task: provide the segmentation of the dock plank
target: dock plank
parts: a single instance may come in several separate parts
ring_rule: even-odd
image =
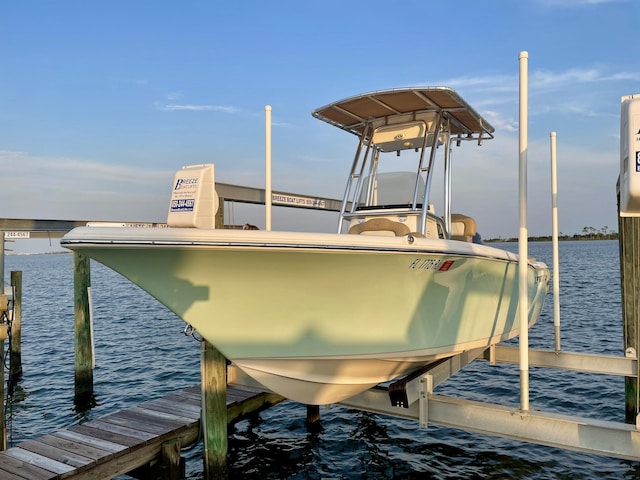
[[[162,399],[175,402],[177,403],[189,405],[191,407],[200,409],[201,405],[201,399],[199,396],[183,395],[179,392],[177,392],[160,398]]]
[[[3,470],[0,464],[0,478],[4,480],[29,480],[28,478],[19,476],[9,471]]]
[[[167,422],[175,422],[176,424],[189,425],[196,423],[200,420],[200,414],[196,417],[191,416],[187,417],[180,414],[174,414],[161,406],[144,404],[144,406],[140,406],[137,411],[149,416],[154,417]]]
[[[133,428],[140,431],[154,434],[156,436],[163,434],[170,430],[163,426],[147,422],[147,420],[132,412],[124,411],[109,415],[100,419],[104,422],[111,423],[122,426]]]
[[[59,437],[73,443],[84,445],[86,450],[91,449],[103,451],[101,456],[122,452],[129,447],[126,446],[98,439],[81,433],[76,431],[66,430],[56,431],[52,436]],[[78,448],[76,447],[72,447],[70,443],[70,448]],[[82,454],[88,454],[86,452]]]
[[[114,452],[98,448],[94,446],[59,436],[56,433],[51,435],[46,435],[38,439],[39,442],[49,445],[58,449],[73,453],[89,459],[93,461],[107,457]]]
[[[146,422],[172,430],[186,425],[184,421],[182,421],[177,417],[162,413],[155,410],[151,410],[140,407],[134,407],[126,411],[140,419],[142,419]]]
[[[21,443],[20,448],[27,450],[56,461],[76,468],[85,467],[95,461],[93,459],[56,447],[40,440],[29,440]]]
[[[161,449],[161,444],[153,444],[149,445],[145,445],[120,455],[115,456],[107,461],[99,462],[94,468],[65,475],[60,477],[61,480],[107,480],[127,473],[137,468],[147,464],[151,461],[160,457]]]
[[[78,432],[96,439],[105,440],[126,447],[125,450],[140,443],[139,439],[123,435],[115,432],[94,428],[86,424],[82,424],[70,428],[71,431]]]
[[[6,451],[6,455],[22,461],[28,464],[36,466],[55,474],[62,474],[75,470],[71,466],[39,454],[24,449],[19,446],[10,449]]]
[[[188,401],[193,401],[198,402],[198,405],[201,401],[201,394],[200,387],[198,387],[194,390],[193,388],[174,393],[174,394],[184,398]]]
[[[112,423],[105,422],[101,420],[93,420],[85,424],[93,428],[110,431],[112,432],[121,434],[130,437],[137,438],[141,444],[142,443],[151,440],[157,436],[148,432],[141,431],[136,429]]]
[[[4,452],[0,452],[0,468],[3,472],[6,471],[15,476],[29,480],[48,480],[55,478],[56,474],[53,472],[25,462],[7,454],[8,451]]]
[[[194,422],[199,420],[201,415],[201,410],[200,406],[185,405],[185,404],[176,402],[170,399],[161,398],[142,404],[141,407],[151,410],[156,410],[174,415],[188,421]]]

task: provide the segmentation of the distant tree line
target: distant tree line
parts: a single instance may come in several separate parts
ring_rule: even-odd
[[[608,226],[604,226],[599,229],[589,226],[584,226],[581,233],[576,233],[572,235],[568,235],[561,232],[558,233],[558,241],[571,241],[594,240],[618,240],[618,232],[610,230]],[[501,237],[490,239],[483,239],[484,242],[517,242],[518,238],[514,237],[506,239]],[[536,236],[528,237],[529,241],[551,241],[553,236],[549,235],[547,236]]]

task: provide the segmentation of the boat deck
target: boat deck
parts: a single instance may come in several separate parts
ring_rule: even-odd
[[[199,437],[201,392],[198,385],[141,404],[137,406],[55,432],[36,439],[25,441],[12,448],[0,453],[0,476],[3,480],[108,479],[126,473],[160,458],[163,444],[179,439],[182,446],[195,442]],[[249,413],[279,402],[282,397],[245,388],[229,387],[227,391],[227,404],[228,422],[232,422]]]

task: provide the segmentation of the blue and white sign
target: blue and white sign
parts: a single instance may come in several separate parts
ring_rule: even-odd
[[[171,205],[170,212],[178,212],[193,211],[195,203],[195,199],[181,199],[179,200],[172,200]]]

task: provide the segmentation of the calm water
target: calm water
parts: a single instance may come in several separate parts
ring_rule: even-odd
[[[182,333],[184,323],[141,290],[101,265],[92,263],[92,285],[95,323],[96,369],[94,375],[96,406],[81,412],[74,407],[73,280],[71,255],[10,256],[6,258],[6,278],[11,270],[23,271],[23,376],[14,395],[8,427],[13,444],[88,420],[199,383],[199,344]],[[640,463],[571,452],[437,427],[422,430],[413,422],[335,407],[321,409],[323,431],[309,434],[304,425],[306,407],[286,401],[234,427],[230,436],[230,479],[568,479],[612,478],[640,479]],[[618,243],[614,241],[566,242],[560,243],[562,346],[564,350],[622,355],[623,347],[619,281]],[[532,409],[574,414],[614,421],[624,421],[624,386],[622,378],[532,368],[530,401]],[[517,366],[490,366],[485,362],[475,362],[438,389],[438,393],[519,406],[519,375]],[[530,333],[530,343],[533,347],[553,349],[553,300],[551,292],[541,317]],[[189,479],[203,478],[200,446],[187,454]],[[529,254],[551,265],[551,243],[534,243],[529,245]],[[504,248],[516,251],[518,245],[506,244]]]

